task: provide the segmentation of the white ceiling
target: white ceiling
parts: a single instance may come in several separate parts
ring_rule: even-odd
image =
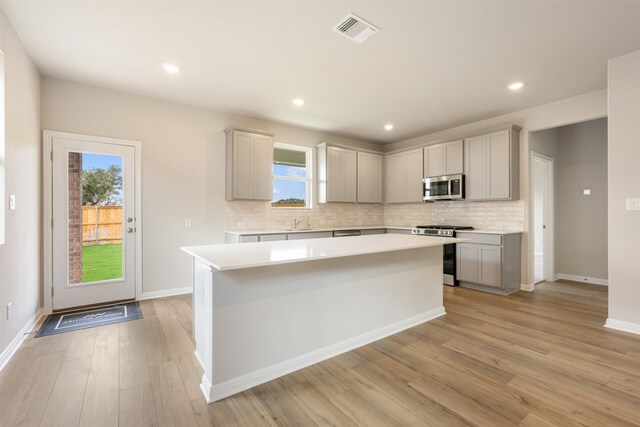
[[[606,87],[606,59],[640,49],[640,1],[569,2],[553,1],[432,2],[368,1],[264,2],[162,1],[17,1],[0,3],[43,75],[234,113],[286,123],[379,142],[391,142],[584,93]],[[350,11],[379,27],[382,31],[360,46],[330,29]],[[166,75],[159,64],[170,61],[181,67],[179,75]],[[527,83],[521,92],[510,92],[505,86],[516,79]],[[307,103],[300,109],[290,101],[299,96]],[[388,121],[396,126],[390,133],[382,128]]]

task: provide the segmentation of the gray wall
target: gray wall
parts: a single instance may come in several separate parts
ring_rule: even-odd
[[[556,273],[603,279],[608,278],[607,244],[607,118],[558,128],[557,137],[557,151],[555,165],[555,245]],[[581,193],[584,188],[591,188],[591,196],[586,196]]]
[[[40,305],[42,272],[41,261],[41,197],[42,193],[40,111],[40,76],[4,14],[0,9],[0,45],[5,57],[5,165],[6,195],[12,194],[16,195],[16,210],[6,210],[6,243],[0,246],[0,305],[2,309],[0,319],[0,353],[5,350],[19,332],[37,313]],[[13,303],[13,318],[6,320],[5,307],[8,302]]]
[[[640,198],[640,131],[640,50],[608,61],[608,107],[609,111],[608,156],[608,184],[609,196],[608,201],[609,233],[608,237],[609,255],[609,319],[616,322],[610,325],[640,332],[640,211],[626,211],[626,198]]]

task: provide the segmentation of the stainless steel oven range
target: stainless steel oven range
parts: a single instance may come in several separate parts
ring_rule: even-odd
[[[469,230],[474,228],[470,226],[436,225],[420,225],[412,228],[412,234],[419,235],[442,237],[455,237],[458,230]],[[455,276],[456,274],[456,245],[454,244],[443,245],[443,284],[451,286],[457,286],[458,284]]]

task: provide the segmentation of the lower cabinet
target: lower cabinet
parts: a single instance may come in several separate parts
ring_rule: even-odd
[[[501,273],[502,267],[502,247],[498,246],[468,243],[457,244],[457,252],[458,280],[468,281],[498,288],[502,287]]]
[[[387,231],[383,228],[381,229],[366,229],[360,230],[361,234],[362,235],[366,235],[385,234],[386,232]]]
[[[287,240],[287,234],[262,234],[264,235],[259,235],[259,241],[261,242],[272,241],[276,241]]]
[[[507,294],[520,290],[520,234],[493,234],[465,232],[459,232],[455,237],[469,239],[469,242],[456,244],[456,276],[461,286]]]
[[[310,232],[296,233],[288,234],[288,240],[314,239],[317,238],[326,238],[333,237],[333,231],[322,231],[320,232]]]

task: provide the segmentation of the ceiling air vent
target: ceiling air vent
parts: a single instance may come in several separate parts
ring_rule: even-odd
[[[353,14],[349,14],[338,23],[333,29],[333,30],[358,43],[362,43],[381,30],[378,28]]]

